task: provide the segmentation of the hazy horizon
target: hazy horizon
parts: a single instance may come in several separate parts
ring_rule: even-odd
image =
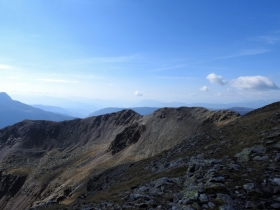
[[[107,0],[91,0],[23,1],[0,1],[0,18],[0,92],[6,92],[14,99],[29,104],[39,104],[65,107],[71,103],[81,107],[94,106],[98,107],[107,105],[122,107],[127,107],[145,100],[154,100],[166,103],[179,102],[188,104],[199,103],[223,104],[255,101],[260,100],[269,103],[280,100],[280,55],[279,51],[280,41],[279,15],[280,2],[276,0],[266,1],[258,0],[240,1],[224,1],[220,0],[208,1],[191,1],[179,0],[175,2],[164,0],[149,1],[145,0],[137,1],[121,0],[117,1]]]
[[[24,96],[20,96],[14,97],[10,95],[13,100],[16,100],[29,105],[38,105],[51,106],[55,106],[67,109],[68,108],[74,108],[88,110],[96,110],[111,107],[121,108],[142,107],[162,107],[165,105],[174,105],[174,107],[182,105],[193,105],[197,104],[204,105],[224,105],[227,107],[226,105],[233,105],[246,107],[251,108],[258,108],[265,105],[275,102],[277,102],[277,100],[246,100],[235,101],[230,103],[230,102],[211,103],[206,101],[182,102],[184,101],[163,101],[151,99],[144,99],[136,101],[107,100],[97,99],[90,100],[85,98],[66,98],[45,96],[37,97],[30,99]]]

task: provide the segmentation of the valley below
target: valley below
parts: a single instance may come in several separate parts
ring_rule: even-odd
[[[38,120],[26,120],[4,128],[0,130],[0,209],[6,210],[29,209],[37,210],[44,209],[81,209],[85,210],[96,209],[234,209],[280,209],[280,101],[252,111],[242,116],[232,111],[225,110],[213,111],[198,107],[160,108],[151,114],[144,116],[128,109],[113,113],[79,119],[57,122]]]

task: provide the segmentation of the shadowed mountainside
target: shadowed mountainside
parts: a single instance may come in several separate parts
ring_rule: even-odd
[[[155,155],[176,145],[191,136],[221,126],[240,117],[237,113],[226,111],[213,112],[203,108],[191,108],[183,107],[178,109],[172,108],[166,108],[160,109],[150,115],[144,117],[131,110],[125,110],[115,113],[82,119],[60,122],[36,121],[24,121],[0,130],[0,171],[2,171],[2,177],[14,176],[18,179],[23,180],[20,185],[16,185],[16,191],[11,199],[11,194],[5,192],[0,199],[0,209],[28,209],[31,205],[35,208],[40,208],[47,205],[59,203],[70,204],[86,191],[88,179],[111,167],[125,163],[132,163]],[[2,179],[1,185],[6,185],[6,179]],[[10,188],[14,186],[12,181]]]

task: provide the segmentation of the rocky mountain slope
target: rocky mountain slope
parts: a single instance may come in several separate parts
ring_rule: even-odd
[[[1,173],[0,186],[0,209],[39,209],[59,204],[70,205],[76,202],[79,198],[87,193],[89,184],[94,177],[105,172],[106,170],[110,170],[117,175],[119,170],[115,171],[114,167],[118,167],[154,156],[177,145],[185,139],[211,129],[215,129],[239,118],[238,114],[228,111],[213,112],[203,108],[166,108],[160,109],[148,116],[142,116],[131,110],[124,110],[120,112],[82,119],[60,122],[38,121],[24,121],[0,130],[0,169]]]
[[[72,205],[63,205],[63,203],[55,205],[56,209],[184,209],[227,209],[231,210],[248,209],[280,209],[280,103],[278,102],[256,110],[225,125],[203,132],[198,133],[184,140],[169,150],[147,159],[133,163],[118,165],[92,177],[87,183],[87,191],[80,196]]]
[[[40,109],[27,105],[18,101],[12,100],[10,96],[3,92],[0,92],[0,128],[2,128],[8,126],[26,119],[35,120],[47,120],[56,121],[71,120],[75,118],[73,117],[67,116],[50,112],[44,111]]]

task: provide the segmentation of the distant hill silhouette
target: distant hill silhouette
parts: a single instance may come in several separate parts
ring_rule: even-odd
[[[27,105],[18,101],[13,100],[8,94],[4,92],[0,92],[0,128],[2,128],[16,123],[22,121],[26,119],[33,120],[45,120],[56,121],[71,120],[75,118],[73,117],[67,116],[50,112],[44,111],[40,109]]]
[[[184,106],[189,107],[203,107],[209,109],[218,109],[216,110],[225,109],[229,109],[233,107],[249,107],[253,109],[261,107],[266,105],[269,104],[268,102],[260,100],[252,101],[248,102],[228,103],[223,104],[221,103],[214,104],[210,103],[188,103],[176,102],[172,102],[168,103],[154,100],[143,100],[131,106],[134,107],[156,107],[160,108],[165,107],[180,107]]]
[[[33,107],[41,109],[45,111],[51,112],[64,115],[69,116],[73,116],[73,114],[69,111],[61,107],[55,106],[51,106],[36,104],[31,106],[33,106]]]
[[[241,107],[230,107],[232,108],[228,108],[228,110],[234,111],[240,114],[240,115],[244,115],[254,110],[253,108]]]
[[[126,108],[119,108],[113,107],[109,107],[107,108],[101,109],[94,112],[89,115],[89,117],[91,116],[95,116],[107,114],[121,111],[125,109],[128,109]],[[133,108],[129,108],[132,110],[141,115],[148,115],[152,113],[158,109],[160,108],[152,107],[135,107]]]
[[[107,107],[109,108],[104,108],[96,111],[90,114],[88,117],[101,115],[108,114],[121,111],[127,108]],[[159,109],[160,108],[152,107],[135,107],[130,109],[141,115],[148,115]],[[235,112],[241,115],[243,115],[255,109],[252,108],[242,107],[229,107],[231,108],[217,109],[210,109],[214,111],[225,110],[230,110]]]

